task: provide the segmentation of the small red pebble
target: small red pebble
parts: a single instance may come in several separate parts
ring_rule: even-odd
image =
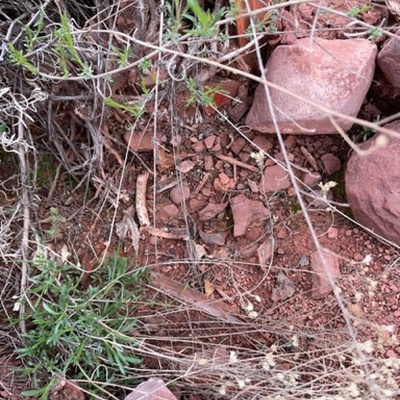
[[[358,252],[359,253],[355,253],[353,256],[353,260],[356,261],[362,261],[364,258],[362,254]]]
[[[387,350],[387,351],[385,355],[389,358],[396,358],[398,357],[395,351],[391,349]]]
[[[329,229],[327,233],[328,238],[331,239],[336,239],[338,236],[338,229],[333,227],[329,228]]]

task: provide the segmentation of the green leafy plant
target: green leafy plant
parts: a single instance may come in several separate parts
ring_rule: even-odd
[[[182,27],[183,13],[181,10],[181,0],[174,0],[170,2],[166,2],[165,6],[169,17],[167,20],[167,24],[169,31],[166,36],[166,40],[173,40],[174,44],[178,44],[179,40],[180,33],[179,33]]]
[[[379,38],[383,35],[383,32],[381,28],[379,27],[373,27],[369,32],[368,31],[369,35],[368,39],[373,41]]]
[[[145,110],[144,105],[145,104],[139,103],[135,103],[131,105],[130,104],[126,105],[118,102],[111,98],[107,97],[103,99],[104,103],[108,106],[122,110],[131,114],[136,118],[140,118],[143,114]]]
[[[85,61],[83,61],[78,52],[75,45],[69,20],[67,16],[64,13],[61,17],[61,21],[59,29],[54,33],[59,42],[56,48],[59,54],[63,59],[60,65],[63,65],[64,74],[68,72],[68,69],[65,70],[66,64],[66,60],[67,54],[73,63],[74,62],[80,67],[81,71],[80,76],[83,78],[90,78],[93,72],[91,66]]]
[[[255,30],[256,32],[260,32],[264,31],[267,25],[269,25],[268,30],[270,33],[275,32],[278,30],[275,23],[277,16],[275,12],[272,11],[264,15],[261,21],[257,18],[253,18]],[[245,32],[247,36],[251,37],[253,33],[252,27],[253,26],[249,25]]]
[[[365,4],[361,7],[354,7],[347,12],[346,14],[350,17],[356,18],[360,16],[364,13],[370,10],[372,6],[371,4]]]
[[[36,29],[32,29],[29,25],[24,26],[24,30],[26,34],[26,43],[25,45],[27,49],[28,54],[29,53],[34,50],[35,45],[43,34],[44,22],[44,17],[45,15],[42,9],[39,13],[39,17],[37,21],[34,22],[33,27]]]
[[[50,215],[48,219],[50,223],[50,227],[46,232],[50,238],[51,240],[55,240],[59,236],[61,224],[62,224],[66,221],[64,217],[60,214],[58,208],[54,207],[50,207]]]
[[[363,126],[362,130],[363,130],[361,141],[362,140],[363,143],[375,135],[377,131],[374,129],[369,127]],[[380,120],[380,115],[372,121],[375,123],[378,123]]]
[[[189,90],[190,96],[188,100],[186,101],[186,105],[189,106],[193,104],[199,103],[204,106],[207,107],[207,106],[216,107],[215,98],[215,94],[219,93],[220,94],[229,94],[229,92],[221,89],[221,85],[219,84],[211,87],[205,86],[200,88],[197,83],[193,78],[189,78],[186,83],[186,85]]]
[[[8,46],[10,57],[11,63],[17,66],[20,66],[24,68],[31,73],[35,75],[38,73],[37,69],[26,57],[23,50],[19,50],[11,43],[9,43]]]
[[[0,123],[0,134],[2,134],[6,132],[7,130],[7,125],[1,122]]]
[[[55,169],[54,160],[48,155],[42,155],[39,159],[37,164],[36,173],[31,172],[31,178],[35,180],[38,187],[43,187],[47,185],[55,173]]]
[[[86,290],[82,286],[82,274],[71,264],[60,264],[41,255],[35,263],[37,274],[31,277],[26,296],[29,300],[30,311],[23,317],[29,327],[25,336],[25,347],[18,350],[19,355],[25,362],[26,368],[21,372],[36,377],[43,368],[52,376],[61,376],[76,379],[89,378],[98,382],[111,383],[116,376],[125,375],[130,366],[139,364],[141,360],[135,355],[136,340],[128,334],[137,325],[137,320],[131,314],[140,298],[143,284],[147,278],[146,268],[131,268],[128,260],[116,253],[110,257],[94,276],[92,283]],[[39,395],[45,400],[54,382],[54,378],[39,388],[25,393],[25,395]]]
[[[225,8],[222,8],[213,13],[210,10],[204,11],[199,4],[197,0],[188,0],[186,6],[183,8],[180,0],[174,0],[171,2],[166,2],[166,8],[169,16],[167,24],[169,28],[169,32],[165,36],[166,39],[171,40],[177,44],[179,41],[180,32],[182,31],[191,35],[197,35],[208,39],[218,35],[217,23],[221,20],[225,12]],[[190,21],[192,28],[190,29],[183,29],[184,20]]]
[[[121,67],[126,67],[129,63],[129,58],[131,55],[131,46],[128,44],[124,46],[123,49],[119,49],[118,47],[114,46],[112,46],[112,48],[115,53],[117,57],[117,61]]]
[[[186,18],[190,20],[193,24],[193,28],[189,30],[186,30],[187,33],[202,36],[208,38],[212,37],[217,35],[218,29],[216,25],[222,18],[225,12],[225,8],[220,9],[214,13],[211,13],[209,9],[206,11],[202,10],[197,0],[188,0],[187,2],[188,8],[193,12],[194,16],[187,13],[185,15]]]

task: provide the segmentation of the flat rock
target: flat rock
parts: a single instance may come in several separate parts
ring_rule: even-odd
[[[270,216],[270,212],[267,209],[262,202],[248,199],[243,193],[237,196],[230,199],[230,206],[231,206],[234,223],[234,227],[233,236],[238,237],[242,236],[247,233],[247,229],[248,229],[252,221],[261,221],[266,218]]]
[[[240,153],[246,144],[246,140],[242,137],[240,137],[235,140],[230,148],[230,149],[233,153],[238,154]]]
[[[253,143],[267,153],[273,146],[273,145],[270,140],[268,140],[265,136],[261,135],[257,135],[253,140]]]
[[[126,132],[123,137],[128,145],[130,150],[134,152],[148,152],[153,151],[154,147],[154,136],[153,132],[145,132],[138,134],[130,132]]]
[[[393,37],[388,40],[384,45],[380,51],[377,58],[377,62],[381,70],[389,84],[395,88],[400,89],[400,29],[398,29],[396,33],[397,37]]]
[[[251,100],[248,94],[248,90],[246,86],[240,84],[236,98],[232,105],[228,111],[229,116],[234,123],[238,123],[242,118],[245,114],[249,108],[251,104]]]
[[[176,396],[169,390],[161,378],[151,378],[137,386],[129,395],[125,397],[125,400],[161,400],[159,399],[168,400],[177,400]]]
[[[225,203],[208,203],[199,213],[199,217],[201,221],[208,221],[214,218],[223,211],[224,211],[228,204],[228,202],[223,202]]]
[[[305,38],[292,45],[281,45],[274,50],[266,66],[265,72],[267,80],[311,101],[350,116],[356,116],[360,108],[371,83],[375,67],[375,60],[377,49],[375,44],[365,39],[328,40],[316,39],[310,46],[310,39]],[[270,89],[271,96],[278,124],[282,133],[301,134],[331,134],[337,132],[326,113],[300,100],[294,98],[275,89]],[[261,83],[256,90],[252,106],[246,118],[246,125],[255,130],[266,133],[274,133],[275,131],[266,96],[264,87]],[[351,129],[352,123],[342,119],[336,119],[340,127],[345,131]]]
[[[399,245],[400,243],[400,138],[390,137],[386,146],[380,148],[375,144],[380,135],[372,138],[359,146],[364,150],[370,149],[375,146],[375,151],[366,156],[360,156],[354,152],[349,159],[345,173],[345,186],[347,199],[356,220],[379,235]],[[400,121],[396,121],[384,127],[400,132]]]
[[[266,192],[274,192],[279,190],[283,190],[289,188],[291,184],[290,178],[288,172],[284,168],[279,165],[272,165],[274,166],[269,166],[265,168],[261,181],[261,189]]]
[[[303,174],[302,182],[303,180],[304,184],[311,188],[312,188],[322,181],[322,177],[320,173],[316,172],[308,171]]]
[[[157,214],[157,219],[161,221],[163,223],[168,223],[172,220],[177,220],[177,216],[181,213],[180,212],[178,208],[175,204],[169,204],[162,206]]]
[[[204,139],[204,142],[205,146],[208,150],[212,149],[216,141],[216,137],[215,135],[211,135]]]
[[[331,175],[341,170],[341,162],[339,158],[334,155],[330,153],[327,153],[321,156],[321,160],[326,171],[328,175]]]
[[[277,274],[276,282],[276,286],[272,290],[272,295],[271,297],[275,304],[275,302],[283,301],[293,296],[295,292],[295,285],[293,281],[289,278],[281,271]]]
[[[176,205],[180,206],[182,202],[188,200],[190,197],[191,192],[189,186],[185,183],[181,184],[183,185],[178,185],[171,189],[170,193],[170,197],[173,203]]]
[[[327,248],[323,248],[323,255],[325,262],[325,266],[324,264],[318,252],[319,251],[314,251],[311,256],[311,271],[314,273],[312,277],[312,290],[311,294],[314,299],[321,299],[326,297],[332,290],[329,277],[330,276],[334,283],[341,275],[339,265],[339,260],[336,254],[332,253]]]

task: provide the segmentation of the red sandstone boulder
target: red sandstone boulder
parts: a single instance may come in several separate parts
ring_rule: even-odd
[[[363,225],[369,228],[379,235],[400,245],[400,137],[389,137],[387,143],[383,148],[376,144],[379,134],[359,146],[364,150],[370,149],[375,146],[375,151],[365,156],[361,156],[354,152],[348,162],[345,174],[345,184],[347,199],[356,220]],[[396,121],[384,127],[400,132],[400,121]]]
[[[315,39],[310,46],[310,39],[306,38],[298,41],[296,45],[279,46],[275,49],[268,62],[265,70],[266,76],[269,81],[318,104],[349,116],[356,116],[360,108],[371,83],[374,71],[377,49],[375,44],[365,39],[329,40]],[[329,134],[337,132],[326,113],[304,102],[274,89],[270,89],[271,96],[278,124],[282,133],[311,134]],[[246,124],[251,128],[260,132],[271,133],[275,131],[265,92],[264,86],[260,84],[256,91],[251,109],[246,119]],[[338,123],[345,132],[351,128],[352,123],[342,119],[337,119]]]
[[[379,66],[389,84],[395,88],[400,90],[400,28],[396,33],[397,37],[393,37],[387,41],[378,55],[377,60]]]

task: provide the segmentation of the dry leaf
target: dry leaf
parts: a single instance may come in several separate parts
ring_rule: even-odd
[[[212,293],[213,295],[215,289],[213,283],[211,281],[205,280],[204,283],[205,291],[205,295],[208,297],[212,296]]]
[[[115,224],[115,230],[118,237],[122,240],[126,238],[129,232],[131,238],[132,246],[136,254],[138,254],[139,247],[140,233],[137,225],[133,217],[134,210],[132,206],[128,210],[124,211],[124,215],[123,220]]]
[[[253,181],[249,179],[248,178],[248,182],[250,189],[253,193],[257,193],[259,192],[259,188],[257,184]]]
[[[275,241],[273,237],[270,237],[264,241],[257,249],[258,259],[260,266],[263,271],[266,271],[266,266],[267,264],[271,259],[274,253],[275,247]]]
[[[146,172],[138,176],[136,184],[136,208],[137,216],[139,220],[140,226],[150,226],[150,224],[146,202],[147,183],[149,176],[149,172]]]
[[[223,246],[225,243],[225,235],[221,233],[209,233],[201,231],[199,231],[199,235],[205,244],[210,245],[214,245]]]
[[[204,247],[205,246],[194,243],[193,242],[195,251],[195,256],[196,260],[201,260],[206,254],[207,256],[207,252]]]

